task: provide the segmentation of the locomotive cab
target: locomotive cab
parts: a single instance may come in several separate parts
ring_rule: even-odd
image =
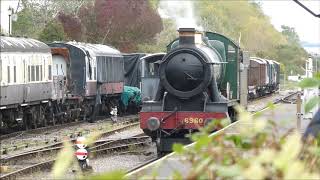
[[[162,59],[164,57],[165,53],[155,53],[157,54],[153,54],[145,56],[140,59],[141,61],[141,83],[140,87],[141,91],[142,101],[151,101],[155,100],[155,98],[159,83],[160,79],[159,74],[159,68],[160,64],[159,63]]]

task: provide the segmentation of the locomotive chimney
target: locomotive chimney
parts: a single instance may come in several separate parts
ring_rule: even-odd
[[[191,44],[195,44],[195,35],[196,31],[195,28],[179,28],[178,33],[179,31],[179,43],[180,45]]]

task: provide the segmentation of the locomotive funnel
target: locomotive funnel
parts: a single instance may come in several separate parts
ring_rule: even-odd
[[[196,31],[195,28],[179,28],[178,33],[179,31],[179,43],[180,45],[189,44],[195,44],[195,35]]]

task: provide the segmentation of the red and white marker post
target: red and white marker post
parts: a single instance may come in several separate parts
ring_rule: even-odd
[[[87,148],[86,150],[87,145],[85,143],[85,139],[86,141],[85,137],[79,137],[78,139],[77,137],[76,144],[77,149],[75,153],[75,154],[78,160],[81,170],[83,171],[87,169],[88,169],[89,165],[88,155],[89,155]]]

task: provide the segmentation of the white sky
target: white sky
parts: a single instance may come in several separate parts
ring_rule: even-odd
[[[306,11],[301,7],[291,0],[255,0],[262,4],[262,8],[266,15],[267,15],[271,18],[271,22],[275,27],[276,29],[281,30],[281,25],[285,25],[290,26],[295,28],[301,40],[311,43],[315,43],[320,44],[320,19],[313,16]],[[0,14],[1,18],[0,22],[1,26],[4,30],[8,31],[8,10],[9,6],[16,8],[18,0],[0,0],[1,6],[1,12]],[[304,4],[309,7],[318,14],[320,13],[320,0],[299,0]],[[315,48],[308,48],[308,50],[320,53],[320,47]]]
[[[274,25],[277,30],[281,31],[281,25],[286,25],[292,27],[294,27],[299,36],[301,41],[307,41],[305,42],[320,44],[320,19],[312,15],[297,4],[291,0],[260,0],[257,2],[261,2],[263,10],[271,19],[271,23]],[[320,12],[320,0],[300,0],[302,3],[311,9],[318,15]],[[320,47],[315,48],[305,48],[309,51],[320,53]]]
[[[9,6],[14,7],[12,8],[16,9],[18,4],[18,0],[0,0],[0,18],[1,16],[0,20],[1,28],[4,29],[7,33],[8,29],[9,24],[8,26],[9,19],[8,14],[8,12]]]

